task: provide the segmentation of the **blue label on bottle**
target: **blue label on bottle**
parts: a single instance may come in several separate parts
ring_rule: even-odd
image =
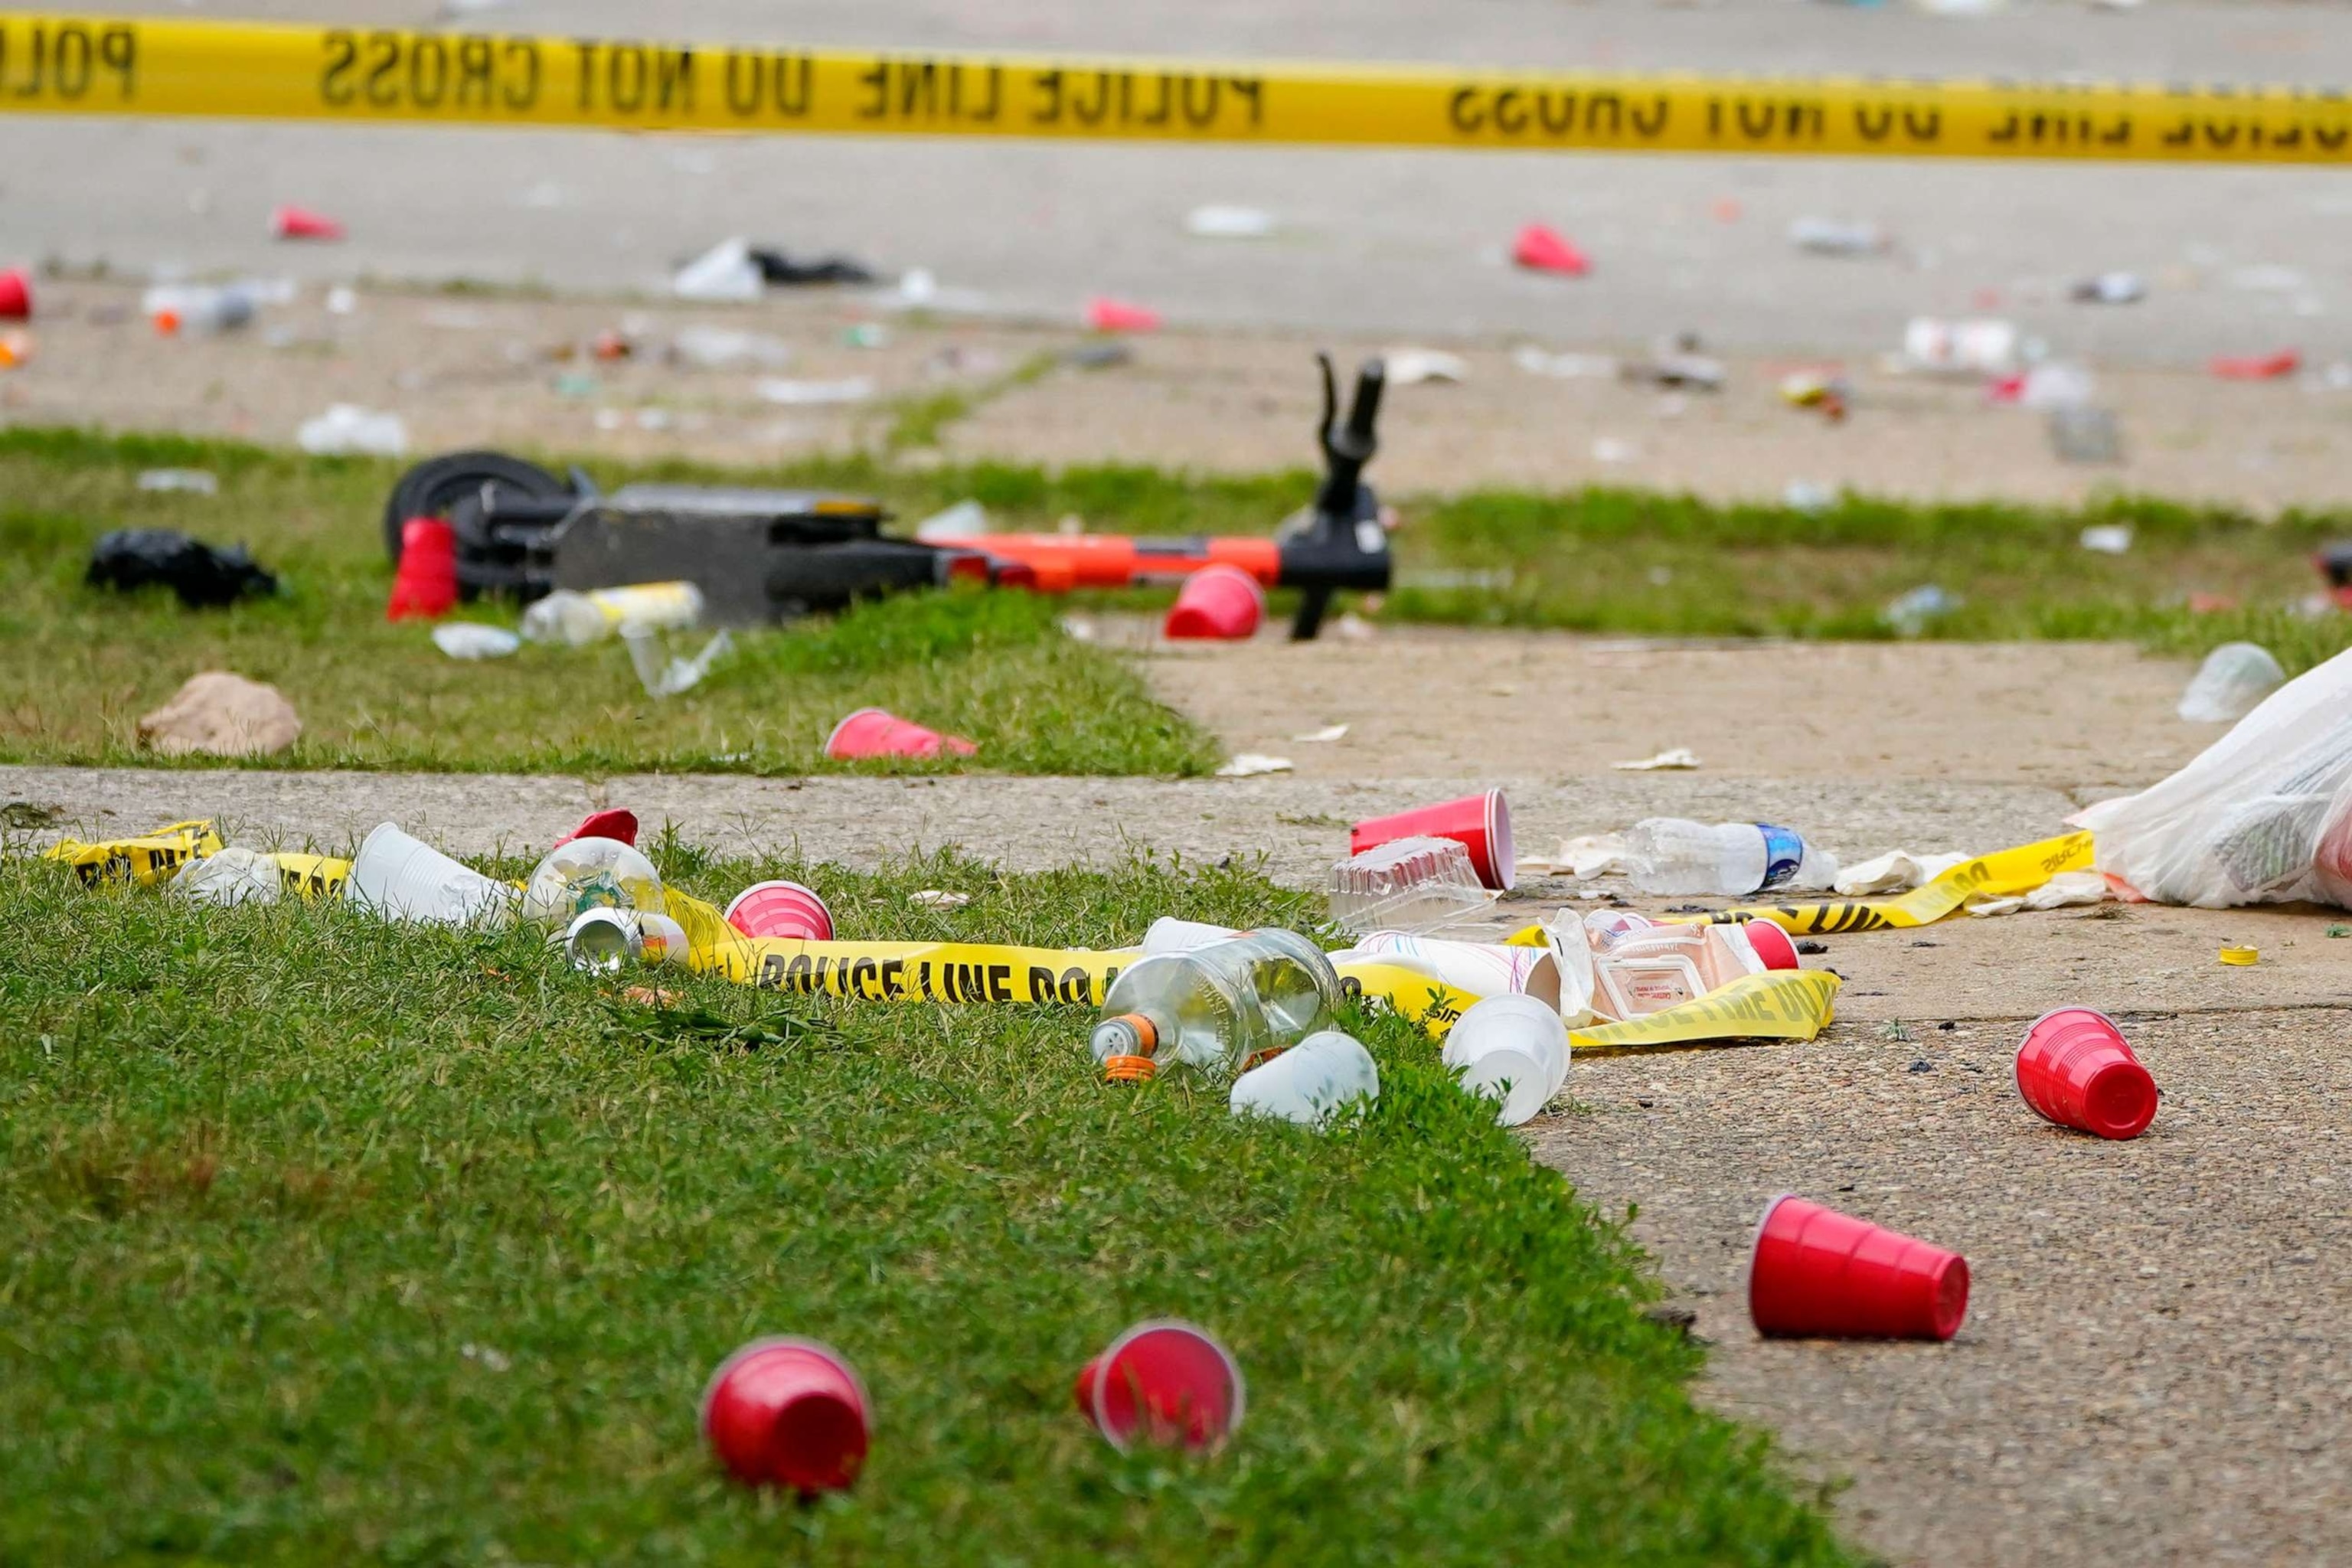
[[[1766,867],[1764,879],[1757,891],[1769,891],[1792,880],[1799,871],[1805,847],[1801,836],[1791,829],[1758,822],[1755,826],[1762,835],[1765,844]]]

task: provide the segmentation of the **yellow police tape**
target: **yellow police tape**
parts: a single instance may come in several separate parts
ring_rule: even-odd
[[[1099,1006],[1118,973],[1144,956],[1139,949],[1069,950],[962,942],[819,942],[741,936],[716,906],[674,889],[664,889],[667,912],[686,931],[688,968],[764,988],[857,1000],[945,1003],[1081,1004]],[[1682,1005],[1638,1019],[1570,1032],[1574,1049],[1602,1054],[1724,1038],[1812,1038],[1829,1021],[1840,978],[1823,971],[1754,974]],[[191,862],[221,851],[222,842],[208,821],[191,819],[136,838],[92,843],[64,840],[44,857],[68,864],[84,884],[161,885]],[[1348,961],[1337,966],[1343,994],[1378,999],[1441,1039],[1477,997],[1410,968],[1374,961]],[[289,852],[271,855],[287,892],[308,900],[340,895],[352,866],[346,858]]]
[[[192,820],[168,825],[139,837],[87,843],[66,838],[45,852],[43,858],[67,863],[83,885],[92,887],[111,883],[156,886],[169,880],[184,864],[217,852],[224,847],[209,820]]]
[[[1339,64],[1275,64],[804,47],[21,14],[0,19],[0,110],[547,127],[1423,146],[2229,163],[2343,163],[2352,158],[2352,104],[2336,89],[2179,85],[1738,78]]]

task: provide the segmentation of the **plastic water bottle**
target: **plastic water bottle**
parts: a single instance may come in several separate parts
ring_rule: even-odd
[[[1255,1065],[1265,1053],[1282,1049],[1328,1026],[1339,994],[1337,976],[1326,954],[1309,940],[1287,930],[1262,930],[1186,952],[1145,957],[1119,974],[1106,996],[1102,1018],[1093,1033],[1089,1047],[1113,1082],[1151,1078],[1160,1065],[1171,1061],[1221,1076]]]
[[[1377,1100],[1380,1090],[1377,1067],[1364,1046],[1342,1031],[1326,1030],[1315,1034],[1266,1062],[1242,1074],[1234,1083],[1229,1100],[1232,1114],[1269,1116],[1308,1126],[1320,1126],[1350,1101]]]
[[[1808,844],[1796,831],[1769,824],[1743,823],[1704,824],[1679,818],[1649,818],[1636,824],[1627,836],[1626,865],[1635,889],[1650,893],[1745,896],[1758,891],[1830,889],[1840,868],[1834,857]]]

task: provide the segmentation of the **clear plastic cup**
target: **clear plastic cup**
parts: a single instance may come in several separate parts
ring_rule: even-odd
[[[345,885],[345,899],[388,919],[458,926],[499,927],[513,919],[517,890],[484,876],[385,822],[370,832],[355,855]]]
[[[1566,1027],[1556,1009],[1522,993],[1489,996],[1465,1010],[1448,1036],[1441,1059],[1467,1090],[1499,1100],[1496,1121],[1504,1126],[1518,1126],[1535,1116],[1565,1082],[1570,1053]]]
[[[1276,1117],[1306,1126],[1320,1126],[1351,1100],[1376,1100],[1380,1090],[1378,1068],[1365,1047],[1349,1035],[1326,1029],[1237,1078],[1229,1099],[1232,1114]]]

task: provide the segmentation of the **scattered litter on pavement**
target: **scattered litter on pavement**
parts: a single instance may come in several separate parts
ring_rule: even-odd
[[[1522,345],[1513,351],[1511,358],[1517,366],[1528,374],[1557,379],[1605,379],[1619,375],[1619,362],[1614,356],[1569,352],[1551,353],[1531,346]]]
[[[1635,823],[1624,837],[1623,868],[1636,889],[1648,893],[1747,895],[1761,892],[1829,889],[1841,868],[1836,857],[1790,828],[1757,822],[1709,824],[1675,817],[1650,817]]]
[[[2223,944],[2219,951],[2219,963],[2225,966],[2240,967],[2255,966],[2259,962],[2259,950],[2252,945]]]
[[[1969,1280],[1969,1267],[1961,1256],[1795,1196],[1774,1198],[1757,1226],[1748,1285],[1751,1318],[1759,1332],[1768,1337],[1872,1338],[1950,1340],[1965,1317]],[[1857,1255],[1873,1259],[1867,1269],[1854,1267]]]
[[[1468,379],[1468,363],[1459,355],[1437,350],[1405,347],[1387,350],[1383,356],[1387,382],[1391,385],[1410,385],[1430,383],[1457,384]]]
[[[845,257],[836,256],[797,261],[780,250],[765,247],[750,247],[747,253],[763,285],[773,287],[794,287],[871,284],[877,280],[877,274],[860,262]]]
[[[1511,252],[1512,263],[1522,269],[1571,277],[1584,277],[1592,270],[1589,257],[1565,237],[1545,225],[1529,224],[1518,230]]]
[[[2302,360],[2298,351],[2290,349],[2262,356],[2219,356],[2210,362],[2210,374],[2220,379],[2237,381],[2272,380],[2291,376],[2301,367]]]
[[[0,320],[28,321],[33,313],[33,297],[28,275],[21,268],[0,268]]]
[[[1807,371],[1791,373],[1781,377],[1778,389],[1782,401],[1793,407],[1818,410],[1832,424],[1844,420],[1852,400],[1851,384],[1838,372]]]
[[[2177,708],[2179,719],[2192,722],[2232,722],[2243,717],[2286,681],[2284,671],[2273,656],[2260,646],[2248,642],[2231,642],[2215,647],[2206,658],[2186,689]]]
[[[1920,854],[1898,849],[1843,868],[1832,882],[1832,889],[1842,896],[1853,897],[1907,891],[1931,881],[1948,870],[1971,858],[1962,854]]]
[[[1261,209],[1240,205],[1205,205],[1192,209],[1185,217],[1185,228],[1191,235],[1201,237],[1233,239],[1265,238],[1276,231],[1276,224],[1273,215]]]
[[[270,224],[271,237],[279,240],[339,241],[346,237],[344,226],[331,217],[300,206],[288,205],[277,207],[272,214]]]
[[[2014,323],[2000,319],[1948,320],[1919,316],[1906,323],[1902,356],[1908,367],[1922,371],[1973,374],[2005,375],[2012,372],[2020,357],[2020,337]]]
[[[352,404],[332,404],[323,414],[303,422],[297,430],[296,442],[304,452],[322,456],[402,457],[407,451],[408,438],[404,423],[397,414],[373,411]]]
[[[1721,362],[1696,353],[1696,339],[1686,336],[1671,344],[1661,346],[1651,359],[1623,362],[1619,370],[1620,379],[1629,384],[1676,391],[1720,392],[1726,384],[1727,374]]]
[[[1694,770],[1702,766],[1699,758],[1687,748],[1673,748],[1662,751],[1645,759],[1617,762],[1612,765],[1617,771]]]
[[[244,596],[268,596],[278,591],[276,576],[252,561],[244,545],[218,548],[172,530],[139,529],[109,531],[96,542],[86,568],[84,582],[92,586],[129,592],[151,585],[168,586],[190,608],[226,605]]]
[[[1550,857],[1522,857],[1516,862],[1520,873],[1547,876],[1567,875],[1585,882],[1622,868],[1626,845],[1621,834],[1579,836],[1564,839]]]
[[[1413,836],[1360,849],[1331,866],[1328,881],[1328,912],[1332,923],[1360,939],[1376,931],[1417,932],[1434,930],[1485,909],[1496,895],[1482,881],[1466,846],[1451,838]]]
[[[2116,897],[2104,878],[2095,872],[2059,872],[2040,886],[2021,894],[1971,898],[1964,907],[1969,916],[1994,917],[2027,910],[2045,910],[2072,906],[2102,904]]]
[[[2032,411],[2042,412],[2088,407],[2096,395],[2095,378],[2086,367],[2065,362],[2053,361],[2038,363],[2021,374],[1998,378],[1988,386],[1988,399],[1997,404],[2012,405]]]
[[[1505,892],[1513,886],[1516,869],[1510,810],[1504,792],[1498,788],[1398,813],[1360,820],[1350,827],[1349,850],[1351,855],[1402,839],[1430,837],[1451,840],[1465,846],[1483,887]]]
[[[2159,1096],[2156,1084],[2115,1023],[2104,1014],[2085,1007],[2066,1007],[2044,1015],[2029,1026],[2014,1058],[2014,1080],[2025,1103],[2049,1121],[2116,1142],[2135,1138],[2149,1125],[2158,1111]]]
[[[1291,759],[1254,752],[1239,752],[1215,770],[1215,777],[1244,778],[1293,771],[1294,764]]]
[[[1140,333],[1157,331],[1163,323],[1158,312],[1147,307],[1106,297],[1097,297],[1087,301],[1083,317],[1088,331],[1103,333]]]
[[[670,342],[670,354],[674,359],[693,368],[716,370],[746,366],[771,370],[782,368],[793,359],[793,349],[782,340],[768,333],[698,324],[679,329]]]
[[[2067,820],[2095,834],[2098,868],[2124,897],[2212,908],[2304,900],[2352,908],[2352,728],[2344,718],[2352,700],[2352,652],[2345,652],[2277,689],[2188,764],[2147,790],[2095,805]]]
[[[301,721],[290,702],[273,686],[215,669],[192,676],[166,703],[139,719],[136,733],[141,745],[166,756],[198,754],[240,757],[274,753],[289,748],[301,733]]]
[[[943,910],[963,908],[971,902],[971,895],[964,892],[930,889],[919,890],[908,897],[908,903],[919,908]]]
[[[795,380],[772,377],[761,378],[754,384],[755,395],[768,403],[787,406],[813,406],[847,405],[866,401],[874,395],[877,386],[872,377],[857,376],[829,380]]]
[[[1290,739],[1297,742],[1321,743],[1334,742],[1345,737],[1350,727],[1348,723],[1339,723],[1306,732],[1292,735]]]
[[[2131,272],[2110,271],[2076,282],[2069,290],[2069,298],[2075,302],[2109,305],[2135,303],[2145,300],[2147,291],[2145,280]]]
[[[1789,241],[1796,249],[1809,254],[1847,258],[1882,254],[1892,248],[1892,238],[1875,224],[1808,216],[1794,219],[1789,229]]]
[[[671,291],[678,299],[705,303],[745,303],[758,300],[764,291],[764,278],[747,240],[739,237],[723,240],[683,266],[672,276]]]
[[[250,285],[237,284],[222,286],[165,285],[149,289],[142,297],[141,310],[159,335],[213,334],[241,329],[250,324],[262,302],[259,292]]]
[[[522,640],[513,630],[475,623],[455,622],[436,626],[431,634],[432,642],[445,654],[458,660],[476,661],[506,657],[519,651]]]
[[[2130,524],[2096,524],[2084,527],[2079,536],[2079,546],[2086,551],[2113,555],[2122,555],[2129,552],[2134,538],[2134,530]]]

